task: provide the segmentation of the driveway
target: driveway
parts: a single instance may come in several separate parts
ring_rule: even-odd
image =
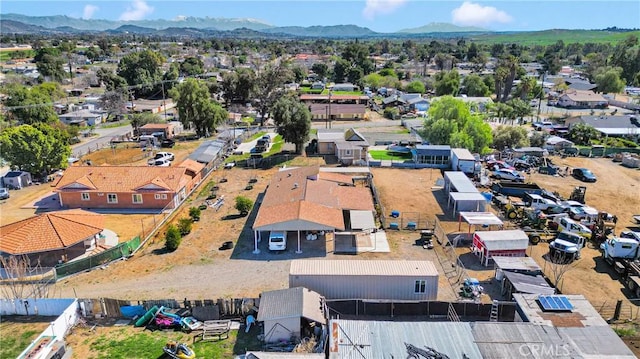
[[[251,153],[251,150],[256,146],[258,139],[257,139],[250,141],[241,143],[234,151],[235,154],[240,154]],[[264,134],[267,135],[271,138],[271,142],[268,149],[264,152],[268,152],[272,145],[273,145],[273,141],[277,135],[276,133],[271,132]]]
[[[108,146],[112,138],[115,137],[124,135],[133,131],[132,127],[129,125],[120,127],[103,129],[97,129],[94,131],[98,136],[92,138],[85,142],[83,142],[72,147],[72,157],[79,158],[91,151],[95,151],[102,148]]]

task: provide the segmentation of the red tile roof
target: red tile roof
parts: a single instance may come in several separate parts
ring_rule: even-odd
[[[0,251],[14,255],[42,252],[70,247],[101,232],[104,228],[104,215],[77,209],[63,211],[49,212],[0,227]]]
[[[190,177],[186,173],[186,167],[124,166],[73,166],[66,169],[55,190],[59,192],[68,189],[107,192],[134,192],[146,186],[166,191],[175,192],[181,189],[189,181]]]
[[[340,230],[344,230],[343,210],[374,210],[371,192],[368,188],[340,185],[345,183],[352,184],[351,176],[339,174],[320,173],[318,167],[302,167],[294,169],[283,170],[275,174],[268,187],[254,223],[255,228],[296,220],[306,221],[323,224]]]

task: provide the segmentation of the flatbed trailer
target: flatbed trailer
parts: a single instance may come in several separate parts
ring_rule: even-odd
[[[605,257],[605,261],[612,266],[615,271],[620,275],[620,279],[625,286],[634,294],[636,298],[640,298],[640,260],[618,259],[614,259]]]
[[[529,242],[534,245],[536,245],[542,241],[547,242],[547,243],[556,238],[558,234],[558,231],[546,229],[542,230],[529,228],[525,228],[521,229],[527,234],[529,238]]]

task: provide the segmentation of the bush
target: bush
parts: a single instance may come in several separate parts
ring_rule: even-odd
[[[193,220],[190,218],[185,218],[187,217],[179,219],[178,224],[178,228],[182,236],[184,236],[190,233],[192,229]]]
[[[383,116],[386,118],[394,120],[395,119],[399,116],[399,110],[396,108],[390,107],[384,109]]]
[[[191,207],[189,210],[189,217],[190,217],[192,221],[196,221],[200,218],[201,214],[201,208],[197,207]],[[206,210],[206,206],[205,204],[205,208]]]
[[[177,227],[173,225],[169,225],[169,226],[165,235],[165,246],[168,251],[175,251],[179,246],[181,242],[182,237],[180,231]]]
[[[250,199],[246,197],[242,196],[237,196],[235,200],[235,208],[243,215],[247,215],[253,206],[253,201]]]

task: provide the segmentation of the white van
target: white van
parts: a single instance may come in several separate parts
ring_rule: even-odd
[[[268,246],[269,250],[274,251],[281,251],[286,250],[286,231],[271,231],[269,237],[269,241]]]

